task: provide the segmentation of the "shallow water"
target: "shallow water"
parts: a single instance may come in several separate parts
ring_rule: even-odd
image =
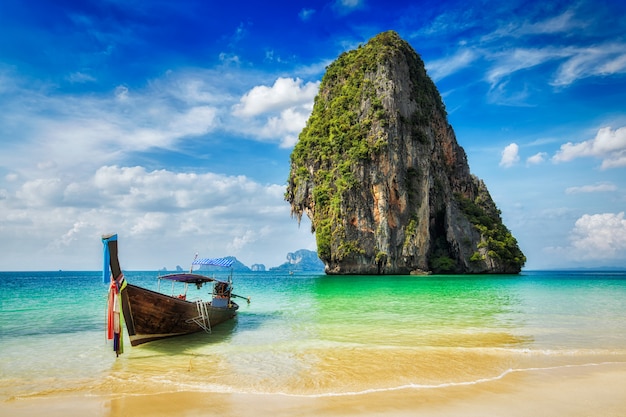
[[[404,389],[432,389],[497,380],[513,372],[626,362],[626,273],[556,272],[526,272],[519,276],[365,276],[283,275],[269,272],[234,275],[235,293],[252,297],[250,306],[241,300],[237,319],[214,328],[212,334],[202,333],[131,347],[126,337],[126,352],[117,359],[110,344],[106,344],[104,330],[107,285],[102,284],[100,272],[1,272],[0,277],[1,324],[0,343],[0,395],[2,399],[74,392],[95,395],[118,393],[137,394],[183,391],[238,393],[278,393],[300,396],[331,396]],[[129,282],[157,289],[156,272],[125,272]]]

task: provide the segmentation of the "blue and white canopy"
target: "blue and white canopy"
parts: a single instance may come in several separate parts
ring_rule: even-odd
[[[204,258],[200,259],[196,259],[193,261],[193,265],[203,265],[214,266],[229,267],[234,263],[234,259],[230,258]]]

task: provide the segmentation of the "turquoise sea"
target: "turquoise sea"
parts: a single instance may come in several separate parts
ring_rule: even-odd
[[[185,391],[198,392],[274,394],[315,397],[349,395],[405,389],[425,390],[497,380],[511,373],[522,374],[544,369],[626,363],[626,272],[532,272],[514,276],[331,276],[312,274],[245,273],[234,276],[235,293],[252,298],[250,305],[241,300],[238,319],[214,328],[212,334],[202,333],[131,347],[126,335],[125,353],[117,358],[105,338],[105,316],[107,285],[102,284],[101,272],[0,272],[0,401],[29,397],[52,396],[78,392],[86,395],[145,394]],[[125,272],[126,280],[155,290],[157,272]]]

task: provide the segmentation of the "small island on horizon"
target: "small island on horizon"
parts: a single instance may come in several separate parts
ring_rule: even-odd
[[[286,262],[278,266],[267,268],[264,264],[256,263],[249,266],[246,265],[233,256],[226,256],[224,258],[233,260],[232,269],[237,272],[286,272],[290,273],[297,272],[324,272],[324,264],[318,257],[317,252],[305,249],[300,249],[294,252],[289,252],[286,256]],[[205,266],[197,269],[203,271],[218,271],[222,269],[218,267]],[[174,270],[180,272],[184,270],[180,265],[177,265]],[[165,266],[159,269],[160,273],[169,271]]]

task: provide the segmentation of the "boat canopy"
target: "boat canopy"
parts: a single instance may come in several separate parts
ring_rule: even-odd
[[[160,276],[159,279],[163,279],[185,283],[201,284],[214,281],[219,281],[214,278],[198,274],[192,273],[174,273],[176,274],[171,274]]]
[[[196,259],[193,261],[193,265],[202,265],[213,266],[230,267],[234,263],[234,259],[230,258],[204,258],[200,259]]]

